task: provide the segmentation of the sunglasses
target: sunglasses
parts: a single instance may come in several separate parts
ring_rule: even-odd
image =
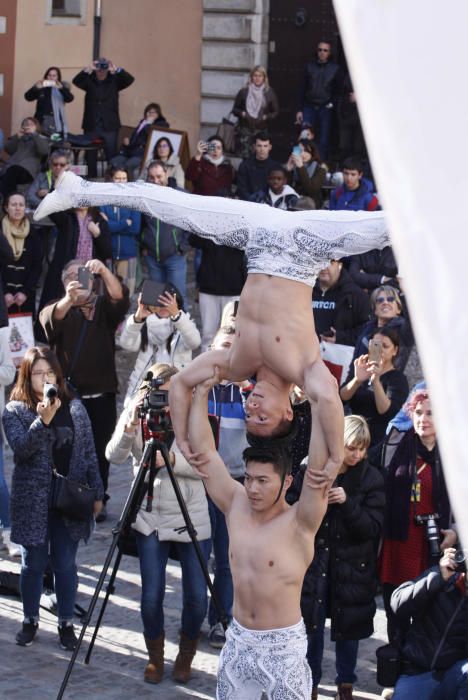
[[[395,296],[391,296],[383,297],[385,296],[380,296],[376,298],[376,303],[379,304],[386,302],[391,303],[396,301]]]
[[[57,167],[66,167],[67,165],[67,163],[57,162],[52,162],[52,166]]]
[[[327,53],[331,51],[329,49],[319,48],[318,47],[318,52],[327,52]]]

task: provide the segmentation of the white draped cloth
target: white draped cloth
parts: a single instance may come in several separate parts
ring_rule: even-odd
[[[456,0],[444,5],[418,0],[371,0],[333,0],[379,191],[379,198],[383,201],[400,270],[402,274],[418,348],[430,392],[447,484],[464,546],[468,548],[468,469],[465,437],[468,421],[468,315],[464,309],[463,286],[468,263],[467,204],[468,181],[466,132],[467,92],[464,88],[464,72],[468,62],[466,31],[468,24],[468,2]]]

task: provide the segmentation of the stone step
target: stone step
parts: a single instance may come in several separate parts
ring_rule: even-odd
[[[217,97],[213,98],[203,98],[201,108],[201,122],[204,124],[219,124],[223,118],[229,114],[232,108],[233,102],[231,98],[226,98]]]
[[[203,0],[203,8],[205,12],[217,12],[250,13],[266,14],[269,10],[269,0]]]
[[[253,66],[258,64],[265,65],[267,62],[267,44],[259,44],[239,43],[231,44],[223,42],[204,41],[202,51],[202,69],[220,69],[241,70],[250,71]]]
[[[217,13],[215,14],[205,14],[203,20],[203,40],[217,40],[225,42],[232,41],[251,41],[257,43],[267,41],[268,33],[268,21],[266,16],[258,15],[247,15],[241,14],[237,15]]]
[[[229,71],[203,70],[202,73],[201,88],[202,96],[218,96],[229,97],[234,99],[239,90],[245,86],[248,80],[249,73],[246,71],[241,72],[235,71]]]

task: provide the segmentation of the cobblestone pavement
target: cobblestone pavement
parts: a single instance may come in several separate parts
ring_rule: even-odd
[[[171,672],[177,649],[181,609],[181,583],[179,566],[175,563],[168,565],[165,600],[166,658],[164,681],[156,686],[145,684],[142,679],[145,662],[145,652],[139,613],[140,583],[138,561],[131,557],[123,557],[116,583],[115,593],[111,596],[89,665],[84,665],[83,660],[93,628],[90,624],[64,696],[68,700],[122,700],[135,697],[142,699],[181,700],[188,698],[214,699],[219,652],[210,647],[206,638],[206,622],[193,667],[193,677],[187,686],[177,685],[171,679]],[[30,648],[21,648],[13,642],[22,619],[21,603],[17,598],[0,596],[0,700],[49,700],[56,697],[67,667],[68,654],[60,649],[57,642],[56,620],[50,612],[42,612],[38,638]],[[109,519],[99,526],[89,544],[80,546],[78,555],[79,569],[78,604],[87,609],[112,539],[111,531],[122,509],[131,481],[130,466],[115,466],[111,468],[110,486]],[[355,698],[377,698],[381,694],[375,679],[375,649],[386,641],[384,612],[379,601],[374,635],[360,644]],[[323,677],[319,696],[322,700],[335,697],[334,674],[334,652],[327,638],[325,646]],[[131,354],[119,350],[116,358],[123,387],[134,359]],[[19,560],[8,558],[0,551],[0,569],[19,572]],[[6,449],[6,474],[9,481],[12,465],[11,452]],[[418,375],[418,364],[416,359],[414,374]],[[92,623],[101,607],[99,602]]]

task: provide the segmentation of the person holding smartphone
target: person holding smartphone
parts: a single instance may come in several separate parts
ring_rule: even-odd
[[[62,76],[60,68],[56,66],[50,66],[45,72],[42,80],[37,81],[24,95],[25,100],[29,102],[36,101],[36,110],[34,116],[38,121],[44,134],[49,136],[54,133],[60,134],[66,139],[68,132],[68,127],[65,110],[65,105],[71,103],[74,99],[70,84],[62,80]]]
[[[398,354],[400,342],[397,332],[392,329],[382,328],[375,332],[370,340],[368,353],[360,356],[355,360],[345,383],[340,390],[340,395],[343,401],[347,403],[352,413],[364,416],[368,421],[371,437],[370,447],[375,446],[384,439],[387,424],[396,414],[404,403],[409,391],[408,382],[403,372],[395,368],[395,359]]]
[[[224,144],[221,138],[215,135],[208,138],[206,142],[202,141],[198,141],[196,154],[191,160],[186,172],[186,178],[192,182],[193,186],[193,191],[195,194],[211,196],[231,196],[231,192],[234,181],[235,175],[233,167],[229,160],[224,156]]]
[[[314,201],[317,208],[321,208],[323,201],[321,189],[325,181],[327,170],[327,166],[322,162],[319,151],[316,145],[309,140],[305,139],[301,139],[293,148],[292,152],[286,164],[286,168],[291,175],[293,187],[300,196],[311,197]]]

